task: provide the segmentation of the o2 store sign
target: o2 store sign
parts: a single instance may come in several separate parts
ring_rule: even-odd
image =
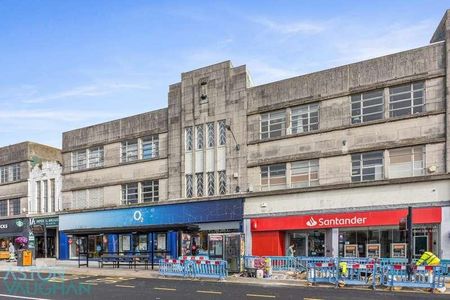
[[[372,211],[327,214],[309,215],[302,215],[278,217],[256,218],[251,220],[251,231],[289,230],[315,228],[330,228],[351,227],[374,226],[387,226],[398,225],[401,218],[404,218],[407,214],[407,209],[398,209],[394,210]],[[440,223],[442,218],[442,209],[439,207],[434,207],[430,208],[419,208],[413,209],[413,224],[423,224]]]

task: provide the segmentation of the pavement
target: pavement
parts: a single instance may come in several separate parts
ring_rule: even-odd
[[[92,263],[89,268],[85,267],[78,268],[77,262],[65,261],[59,261],[45,265],[40,263],[33,267],[17,267],[15,263],[0,262],[0,275],[3,279],[0,283],[0,298],[15,299],[45,300],[68,299],[122,299],[126,297],[139,297],[145,299],[254,299],[262,298],[291,299],[412,299],[437,298],[450,299],[450,292],[443,294],[433,294],[420,290],[409,290],[391,291],[380,289],[373,291],[364,287],[346,287],[337,289],[331,286],[324,285],[311,287],[307,286],[306,281],[290,279],[282,280],[249,278],[229,276],[226,280],[202,279],[164,278],[155,270],[145,270],[141,267],[136,270],[125,267],[114,269],[110,267],[98,268],[97,263]],[[58,276],[59,272],[63,272],[65,276]],[[450,283],[447,290],[450,291]]]

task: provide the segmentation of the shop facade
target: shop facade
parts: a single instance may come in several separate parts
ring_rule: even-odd
[[[332,256],[355,257],[383,257],[402,258],[406,257],[406,239],[407,231],[399,228],[400,219],[407,217],[407,209],[394,209],[392,210],[357,211],[338,213],[298,215],[254,218],[249,220],[250,228],[246,233],[250,232],[251,238],[251,254],[256,255],[285,255],[288,247],[294,244],[295,256]],[[421,250],[430,251],[434,253],[443,253],[446,242],[441,240],[445,238],[444,232],[449,231],[446,226],[442,227],[443,213],[448,211],[441,207],[413,208],[413,253],[415,257],[420,256]]]
[[[21,237],[26,237],[29,241],[28,247],[33,250],[33,243],[32,238],[30,238],[29,224],[29,220],[26,218],[16,218],[14,219],[4,219],[0,221],[0,259],[9,259],[9,252],[8,248],[11,241],[14,245],[16,250],[20,249],[22,245],[20,245],[15,242],[16,238]]]
[[[59,218],[59,259],[77,259],[80,253],[88,253],[91,258],[99,257],[103,253],[148,253],[156,258],[172,258],[181,255],[207,255],[209,246],[209,235],[221,233],[240,233],[242,229],[243,199],[227,199],[225,200],[216,200],[170,204],[161,204],[149,206],[93,211],[68,214],[61,214]]]
[[[58,258],[58,236],[59,216],[49,216],[47,217],[40,217],[30,218],[29,221],[31,233],[34,237],[34,242],[35,252],[36,258]]]

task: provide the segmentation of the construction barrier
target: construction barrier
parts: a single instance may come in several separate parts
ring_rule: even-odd
[[[339,285],[350,285],[367,286],[375,289],[376,285],[377,271],[378,268],[373,259],[366,259],[365,261],[363,260],[358,261],[354,262],[350,261],[348,262],[340,260],[338,265],[339,271]]]
[[[397,264],[395,265],[385,265],[383,268],[383,274],[381,282],[384,286],[392,288],[397,287],[419,288],[434,289],[438,289],[445,288],[445,277],[442,266],[413,266],[411,270],[411,274],[408,276],[407,265]]]
[[[337,284],[339,276],[339,269],[336,265],[335,261],[333,260],[329,262],[309,262],[308,265],[307,277],[307,281],[312,284],[321,283],[328,283]]]
[[[161,275],[166,276],[190,277],[195,278],[212,278],[223,279],[228,276],[228,270],[226,261],[218,260],[200,260],[166,259],[161,259],[160,262],[159,271]]]
[[[177,259],[184,260],[209,260],[209,257],[207,256],[181,256]]]

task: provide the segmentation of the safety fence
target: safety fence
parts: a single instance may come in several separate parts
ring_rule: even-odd
[[[228,275],[228,271],[227,262],[222,260],[209,260],[203,259],[199,260],[179,259],[162,259],[160,262],[159,271],[161,275],[166,276],[190,277],[193,278],[206,278],[225,279]]]

